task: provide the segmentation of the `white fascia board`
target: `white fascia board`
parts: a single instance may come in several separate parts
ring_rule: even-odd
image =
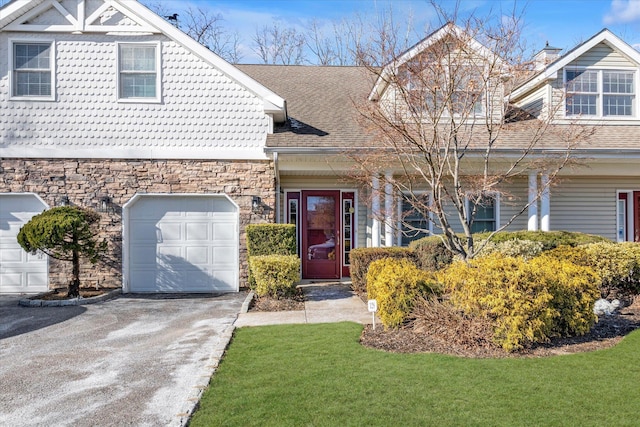
[[[137,1],[129,0],[108,0],[121,6],[130,12],[139,16],[145,20],[148,24],[157,28],[168,37],[179,43],[241,85],[262,99],[268,102],[277,108],[284,118],[286,114],[286,109],[285,100],[238,69],[204,46],[197,42],[186,34],[159,16]]]
[[[0,32],[7,25],[27,12],[31,9],[39,5],[44,0],[13,0],[0,9]]]
[[[269,160],[262,147],[244,148],[204,147],[179,148],[175,147],[88,147],[84,148],[74,147],[72,153],[62,147],[50,147],[34,146],[28,147],[10,146],[2,149],[2,158],[67,158],[71,157],[85,159],[141,159],[145,160],[160,159],[218,160]]]
[[[511,93],[511,99],[516,99],[526,94],[530,91],[534,89],[542,83],[556,79],[559,71],[600,43],[604,42],[612,48],[621,52],[630,60],[640,65],[640,53],[624,41],[607,29],[605,29],[557,60],[548,65],[539,75]]]

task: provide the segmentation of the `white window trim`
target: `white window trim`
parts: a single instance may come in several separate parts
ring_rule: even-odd
[[[640,80],[639,74],[636,67],[617,67],[603,66],[595,67],[573,66],[568,66],[563,69],[563,87],[565,95],[564,104],[562,111],[563,117],[570,120],[579,119],[590,120],[598,119],[621,121],[636,121],[640,118],[640,114],[638,109],[639,103],[639,96],[638,91]],[[567,71],[598,71],[598,86],[596,110],[596,115],[586,115],[574,114],[576,115],[567,114],[566,108],[567,94]],[[632,116],[607,115],[603,115],[604,100],[603,81],[603,71],[633,72],[634,93],[633,112]]]
[[[634,215],[633,196],[634,190],[616,190],[616,226],[615,233],[617,242],[633,241],[633,237],[630,241],[629,234],[633,234],[634,226]],[[620,194],[626,194],[627,197],[626,202],[626,210],[624,213],[624,215],[626,222],[624,225],[625,235],[621,241],[618,233],[620,225],[619,220],[620,213],[619,208],[619,198]]]
[[[408,192],[402,192],[402,196],[398,197],[397,204],[397,228],[396,245],[402,247],[403,227],[403,223],[402,218],[403,212],[402,207],[404,196],[411,194]],[[427,218],[428,224],[428,233],[431,237],[433,234],[433,217],[430,211]],[[412,193],[417,196],[421,196],[429,193],[426,191],[416,191]],[[431,197],[429,196],[428,202],[428,206],[431,207],[433,202]]]
[[[10,100],[23,101],[56,101],[56,89],[57,85],[56,78],[56,44],[54,39],[32,39],[10,38],[8,41],[9,45],[8,54],[8,67]],[[51,46],[50,57],[51,89],[51,94],[47,96],[21,96],[15,95],[14,58],[14,46],[17,44],[48,44]]]
[[[495,218],[495,230],[493,231],[500,229],[501,224],[500,223],[500,217],[501,213],[500,206],[500,193],[494,192],[488,192],[483,195],[494,198],[495,202],[494,214]],[[467,196],[466,200],[465,200],[467,212],[471,215],[471,202]],[[476,219],[475,217],[474,222],[475,224]]]
[[[162,90],[161,47],[161,43],[158,41],[151,41],[149,42],[116,42],[115,50],[116,62],[116,98],[119,103],[162,103]],[[120,46],[134,46],[139,47],[148,46],[152,46],[156,48],[156,97],[125,98],[121,98],[121,79],[120,56]]]

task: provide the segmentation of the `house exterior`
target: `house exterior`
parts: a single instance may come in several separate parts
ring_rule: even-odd
[[[362,127],[360,105],[393,101],[396,88],[384,80],[385,70],[373,73],[363,67],[231,65],[134,0],[14,0],[0,9],[0,293],[37,292],[64,285],[68,267],[52,259],[24,253],[14,240],[21,225],[46,208],[68,204],[100,211],[102,235],[110,244],[106,261],[82,268],[82,282],[97,286],[122,286],[125,292],[197,292],[236,291],[246,283],[246,224],[261,222],[296,223],[303,279],[337,279],[349,275],[349,254],[354,247],[403,245],[435,230],[429,218],[411,214],[411,208],[384,184],[401,174],[395,163],[363,180],[352,153],[380,151],[378,141]],[[605,30],[561,57],[557,49],[546,47],[539,55],[540,65],[527,80],[514,87],[497,83],[490,94],[478,94],[480,116],[503,121],[507,103],[525,112],[534,119],[552,116],[555,129],[544,142],[541,154],[562,149],[561,139],[553,139],[572,123],[581,122],[596,129],[574,151],[584,162],[564,171],[558,185],[547,189],[545,171],[529,171],[508,182],[511,200],[491,199],[477,221],[485,229],[498,229],[517,213],[518,205],[531,200],[530,208],[509,225],[509,229],[571,230],[597,234],[619,241],[640,241],[640,182],[637,95],[640,55],[617,36]],[[442,27],[402,56],[403,65],[427,51],[458,27]],[[502,148],[505,156],[519,151],[527,129],[516,122],[506,131]],[[423,233],[402,233],[407,222],[423,229]],[[487,54],[474,40],[471,51]],[[543,188],[540,200],[529,199]]]

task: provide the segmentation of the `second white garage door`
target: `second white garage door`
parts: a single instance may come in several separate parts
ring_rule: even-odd
[[[239,290],[239,266],[238,262],[239,240],[239,214],[237,205],[225,195],[136,195],[124,207],[124,292],[222,292]]]

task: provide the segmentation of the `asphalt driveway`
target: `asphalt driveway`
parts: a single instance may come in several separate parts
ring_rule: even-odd
[[[0,418],[2,425],[21,426],[157,426],[180,425],[206,384],[232,332],[232,325],[240,310],[245,293],[213,296],[124,296],[102,303],[84,306],[28,308],[17,306],[18,297],[0,296]]]

